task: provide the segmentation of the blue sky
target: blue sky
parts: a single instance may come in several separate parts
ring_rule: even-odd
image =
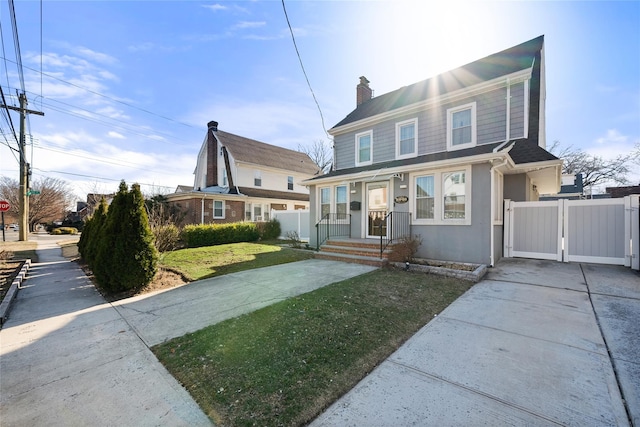
[[[292,149],[329,139],[300,67],[280,1],[16,1],[15,9],[26,92],[31,109],[43,111],[45,116],[29,116],[29,130],[34,142],[29,154],[36,178],[46,176],[68,180],[81,200],[90,192],[115,192],[120,179],[141,183],[144,193],[171,192],[178,185],[192,185],[196,158],[210,120],[218,121],[222,130]],[[328,130],[355,108],[355,89],[359,76],[367,76],[377,96],[416,82],[545,34],[547,89],[547,139],[607,157],[629,153],[640,140],[640,2],[607,2],[359,1],[288,1],[286,7],[307,74]],[[21,87],[7,2],[0,4],[4,58],[0,82],[10,105],[17,105],[16,92]],[[18,178],[17,161],[3,139],[0,145],[0,175]],[[3,134],[9,130],[6,122],[1,121]],[[17,127],[18,114],[11,114]]]

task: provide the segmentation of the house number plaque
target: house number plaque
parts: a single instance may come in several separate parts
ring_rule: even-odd
[[[403,196],[396,196],[394,200],[396,204],[402,204],[408,202],[408,200],[409,200],[407,196],[401,195]]]

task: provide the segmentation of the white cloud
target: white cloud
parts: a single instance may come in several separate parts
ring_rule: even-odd
[[[240,21],[232,28],[239,29],[256,28],[263,27],[267,24],[266,23],[265,21]]]
[[[125,139],[127,138],[123,135],[117,132],[113,131],[109,131],[107,134],[108,137],[116,139]]]
[[[215,4],[211,5],[202,5],[202,7],[206,8],[215,12],[221,10],[225,10],[229,9],[225,6],[220,4]]]
[[[609,129],[605,135],[596,139],[596,143],[601,145],[604,144],[625,144],[629,141],[629,137],[620,133],[617,129]]]

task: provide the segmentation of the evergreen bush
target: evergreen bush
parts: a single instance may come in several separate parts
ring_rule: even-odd
[[[122,180],[118,191],[111,204],[97,247],[96,257],[93,270],[98,283],[108,292],[134,291],[139,289],[151,282],[157,270],[158,253],[154,245],[154,237],[149,225],[143,197],[137,184],[133,185],[129,193],[126,183]]]

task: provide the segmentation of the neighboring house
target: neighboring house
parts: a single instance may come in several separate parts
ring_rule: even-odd
[[[269,221],[271,210],[290,210],[309,209],[309,190],[299,182],[320,173],[318,166],[304,153],[275,146],[219,130],[217,122],[212,121],[208,123],[207,134],[198,155],[193,187],[178,186],[175,193],[166,196],[169,202],[177,205],[186,213],[185,224],[219,223],[243,221]]]
[[[576,174],[563,174],[561,177],[561,184],[560,191],[556,194],[545,194],[540,196],[539,200],[543,201],[546,200],[556,200],[560,199],[575,200],[585,198],[582,173]]]
[[[311,246],[322,244],[328,236],[339,234],[327,230],[349,230],[341,233],[353,239],[395,240],[402,234],[418,235],[423,239],[416,256],[432,259],[493,264],[501,257],[503,244],[503,198],[518,201],[537,200],[540,193],[556,193],[560,186],[562,161],[545,150],[545,82],[544,37],[540,37],[423,81],[373,98],[368,79],[361,77],[356,89],[357,107],[328,132],[334,137],[335,168],[330,173],[303,181],[310,188]],[[316,224],[321,233],[314,232]]]
[[[634,186],[608,187],[607,186],[605,190],[608,195],[612,198],[622,198],[631,195],[640,194],[640,185],[636,185]]]

